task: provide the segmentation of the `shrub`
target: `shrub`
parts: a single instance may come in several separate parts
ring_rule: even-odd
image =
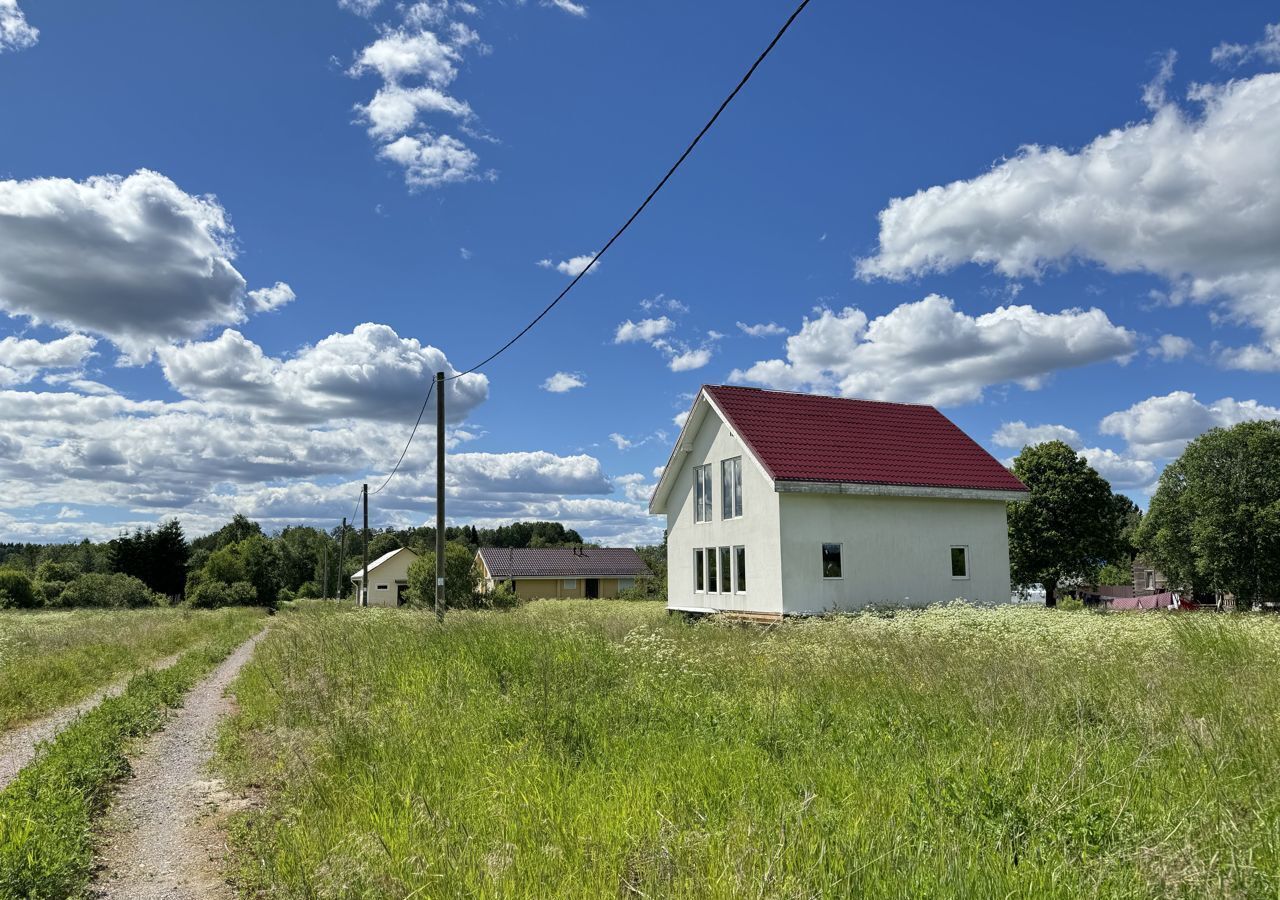
[[[656,578],[642,578],[637,579],[633,587],[619,591],[618,599],[630,601],[647,601],[658,600],[667,601],[665,580],[660,580]]]
[[[508,581],[498,581],[491,590],[483,592],[480,599],[482,606],[493,609],[510,609],[519,606],[521,601],[516,592]]]
[[[152,591],[138,578],[120,573],[86,573],[72,580],[61,594],[60,605],[71,607],[134,608],[165,605],[166,600],[163,596]]]
[[[451,542],[446,545],[445,563],[446,593],[445,600],[448,607],[453,609],[474,608],[481,604],[478,576],[474,566],[474,557],[468,547]],[[408,571],[408,601],[410,605],[429,607],[433,605],[435,596],[436,564],[434,551],[424,554],[412,563]]]
[[[205,580],[196,585],[194,589],[187,591],[186,604],[195,608],[209,609],[230,606],[240,606],[255,605],[257,601],[257,592],[248,581],[237,581],[230,584],[217,580]]]
[[[33,587],[31,578],[24,572],[9,569],[0,571],[0,609],[8,608],[25,609],[33,608],[39,605],[39,599]]]

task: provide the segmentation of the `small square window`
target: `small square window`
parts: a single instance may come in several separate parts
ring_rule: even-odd
[[[965,546],[952,546],[950,549],[950,556],[951,572],[953,579],[966,579],[969,577],[968,566],[968,548]]]
[[[388,590],[389,585],[385,584],[375,584],[375,590],[384,591]]]
[[[842,578],[842,544],[836,543],[823,543],[822,548],[822,571],[824,579],[837,579]]]
[[[577,585],[577,579],[563,579],[563,588],[566,590],[572,590],[576,589]]]
[[[635,578],[620,578],[618,584],[619,590],[628,590],[635,587]]]

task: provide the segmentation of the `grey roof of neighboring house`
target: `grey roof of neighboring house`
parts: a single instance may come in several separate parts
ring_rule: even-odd
[[[491,577],[497,579],[515,578],[594,577],[644,577],[652,574],[637,552],[630,548],[586,548],[566,547],[544,548],[502,548],[488,547],[479,549],[479,554]]]

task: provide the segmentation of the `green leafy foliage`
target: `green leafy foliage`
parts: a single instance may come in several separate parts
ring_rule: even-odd
[[[1064,442],[1052,441],[1024,448],[1014,460],[1013,473],[1030,489],[1029,500],[1009,504],[1008,512],[1011,579],[1016,585],[1043,584],[1046,592],[1046,605],[1055,606],[1058,585],[1068,581],[1094,582],[1102,565],[1117,554],[1120,526],[1110,485],[1079,454]]]
[[[143,581],[152,590],[167,596],[181,596],[186,578],[189,548],[180,523],[175,519],[166,522],[158,529],[138,529],[131,535],[122,536],[109,543],[112,571],[130,575]]]
[[[1190,443],[1180,457],[1165,469],[1136,538],[1144,554],[1157,565],[1170,584],[1199,593],[1218,589],[1236,596],[1236,609],[1249,609],[1256,600],[1280,598],[1280,422],[1245,422],[1228,429],[1213,429]]]
[[[67,585],[60,598],[60,605],[71,607],[92,607],[118,609],[161,606],[167,603],[167,598],[151,590],[141,579],[120,573],[89,573],[79,576]]]
[[[31,578],[27,573],[12,569],[0,569],[0,609],[30,609],[39,605],[39,599],[34,589]]]
[[[444,573],[445,581],[445,602],[448,607],[454,609],[471,609],[480,604],[479,581],[472,551],[465,545],[450,542],[446,544]],[[411,564],[408,571],[408,603],[413,606],[430,607],[434,606],[436,574],[436,558],[434,552],[425,552]]]

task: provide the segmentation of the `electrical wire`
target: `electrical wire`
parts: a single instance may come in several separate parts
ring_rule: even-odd
[[[537,325],[578,283],[594,266],[640,215],[692,152],[702,139],[772,51],[811,0],[802,0],[770,42],[757,58],[676,161],[626,221],[592,258],[585,268],[531,321],[519,332],[492,354],[474,366],[450,376],[445,380],[453,380],[474,372],[491,362],[512,346]]]
[[[376,490],[372,492],[371,496],[379,494],[390,482],[397,472],[405,457],[420,425],[431,397],[435,384],[434,378],[430,386],[410,435],[402,452],[394,467],[381,486]]]
[[[451,381],[475,372],[492,362],[522,338],[558,305],[637,219],[685,161],[766,59],[811,0],[801,0],[780,29],[674,163],[625,222],[613,234],[589,262],[549,304],[514,336],[489,356],[469,368],[446,377],[444,381]],[[397,472],[406,455],[424,416],[435,382],[433,378],[414,426],[397,463],[382,485],[370,495],[377,495],[388,485]]]

